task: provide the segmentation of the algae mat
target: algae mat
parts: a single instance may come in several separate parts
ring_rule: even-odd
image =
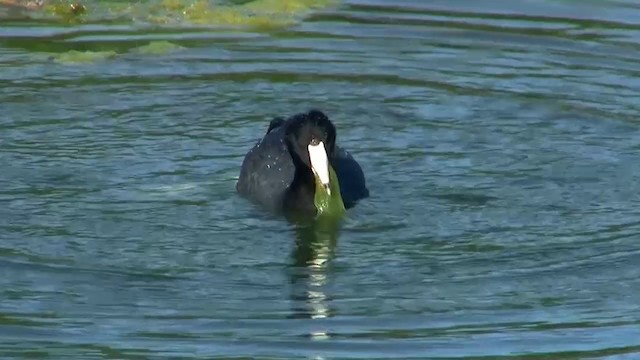
[[[183,0],[168,0],[135,2],[125,1],[88,1],[72,2],[64,0],[47,1],[38,11],[30,11],[28,16],[43,18],[49,18],[76,23],[100,21],[131,21],[154,24],[191,25],[223,27],[278,28],[294,25],[312,11],[328,7],[336,4],[339,0],[258,0],[240,3],[200,0],[191,1]]]
[[[65,64],[86,64],[115,58],[119,53],[113,50],[100,51],[84,50],[86,51],[70,50],[65,52],[50,54],[46,54],[49,60]],[[182,46],[166,41],[151,41],[148,44],[128,50],[130,53],[134,53],[140,55],[162,55],[177,51],[184,49]]]
[[[43,24],[55,24],[71,26],[111,23],[159,28],[166,27],[193,27],[219,29],[232,29],[236,31],[256,31],[261,32],[286,28],[297,24],[312,12],[337,4],[338,0],[260,0],[240,2],[195,0],[123,1],[101,1],[93,0],[78,2],[72,2],[65,0],[49,0],[36,10],[31,6],[23,6],[31,10],[24,10],[22,14]],[[59,36],[53,42],[29,44],[37,59],[48,59],[58,63],[71,64],[88,64],[112,59],[125,53],[135,53],[141,55],[161,55],[185,49],[184,45],[162,39],[151,41],[143,45],[126,46],[125,48],[117,48],[116,44],[95,46],[85,44],[77,46],[68,42],[65,36]],[[10,41],[14,45],[20,48],[27,46]]]

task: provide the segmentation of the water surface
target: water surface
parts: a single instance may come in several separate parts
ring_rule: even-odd
[[[180,16],[162,24],[121,11],[115,19],[103,9],[78,22],[5,11],[0,27],[0,274],[0,354],[2,358],[95,359],[313,358],[318,359],[429,358],[508,359],[632,359],[640,357],[640,219],[640,135],[638,121],[640,9],[634,1],[428,1],[351,0],[285,14],[274,26],[229,27],[227,23],[195,24]],[[266,130],[270,119],[314,108],[325,110],[338,127],[338,143],[350,150],[365,170],[371,197],[350,211],[339,228],[298,229],[237,197],[234,186],[244,154]]]

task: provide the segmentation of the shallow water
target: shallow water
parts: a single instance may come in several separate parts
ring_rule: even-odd
[[[74,23],[6,13],[0,25],[0,245],[0,357],[66,359],[185,359],[259,357],[332,359],[415,358],[640,359],[640,210],[640,134],[638,120],[640,9],[634,1],[429,1],[351,0],[301,14],[293,24],[266,29],[223,29],[185,23],[154,26],[135,18],[116,21],[96,19]],[[338,232],[325,228],[297,230],[279,218],[264,213],[237,196],[234,189],[242,157],[266,129],[272,116],[293,114],[314,107],[324,110],[338,126],[338,143],[350,150],[366,171],[371,197],[349,212]]]

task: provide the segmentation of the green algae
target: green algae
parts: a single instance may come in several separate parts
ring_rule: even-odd
[[[72,2],[63,0],[55,0],[46,3],[42,10],[44,14],[58,18],[64,22],[71,24],[75,23],[84,22],[84,16],[87,12],[87,8],[84,4],[76,2]]]
[[[160,55],[169,53],[181,50],[186,48],[179,45],[166,41],[152,41],[147,44],[133,49],[132,51],[140,54],[155,55]]]
[[[51,58],[55,61],[61,63],[71,64],[82,63],[92,63],[103,60],[114,58],[118,54],[114,51],[82,51],[72,50],[63,53],[52,55]]]
[[[214,27],[255,30],[270,30],[283,28],[294,25],[311,11],[334,5],[339,0],[255,0],[239,4],[217,3],[207,0],[149,0],[133,2],[129,1],[65,0],[49,0],[40,12],[45,15],[54,17],[67,24],[86,23],[118,18],[122,21],[139,21],[143,23],[179,25],[186,24]],[[122,50],[101,48],[88,51],[73,50],[53,55],[49,57],[58,63],[90,63],[113,58]],[[167,41],[152,41],[148,44],[129,50],[133,53],[151,55],[161,55],[185,49],[181,46]]]
[[[311,11],[324,8],[336,4],[339,0],[255,0],[238,4],[224,4],[210,0],[149,0],[133,2],[129,1],[65,0],[50,0],[42,7],[41,13],[56,18],[67,23],[78,23],[96,20],[100,21],[109,18],[126,19],[156,24],[188,24],[206,26],[258,29],[273,29],[287,27],[296,24]]]
[[[67,64],[78,64],[82,63],[86,64],[114,58],[119,55],[117,52],[112,50],[98,51],[85,51],[71,50],[66,52],[50,55],[49,58],[55,62]],[[179,45],[166,41],[152,41],[145,45],[131,49],[129,52],[146,55],[160,55],[181,50],[186,48]]]
[[[258,0],[235,6],[221,6],[214,9],[215,11],[187,13],[187,19],[202,24],[209,24],[243,26],[266,28],[271,28],[284,27],[292,25],[302,16],[315,9],[330,5],[332,2],[328,0],[318,0],[314,1],[306,0]]]
[[[316,175],[315,178],[316,187],[315,188],[314,203],[316,207],[318,216],[322,216],[341,217],[346,212],[342,197],[341,196],[339,181],[336,173],[331,165],[329,165],[329,173],[330,195],[326,190]]]

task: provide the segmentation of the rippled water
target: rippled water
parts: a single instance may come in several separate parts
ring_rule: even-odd
[[[635,1],[437,1],[350,0],[301,13],[294,22],[271,28],[224,28],[185,24],[152,25],[135,17],[114,22],[92,18],[76,24],[6,11],[0,26],[0,348],[1,358],[114,359],[245,357],[360,358],[425,358],[640,359],[640,210],[640,135],[638,119],[640,8]],[[276,115],[286,116],[313,107],[323,109],[338,126],[338,143],[351,151],[364,168],[372,196],[350,211],[340,229],[298,228],[263,212],[236,196],[235,183],[243,156]],[[161,49],[145,47],[153,41],[169,41]]]

